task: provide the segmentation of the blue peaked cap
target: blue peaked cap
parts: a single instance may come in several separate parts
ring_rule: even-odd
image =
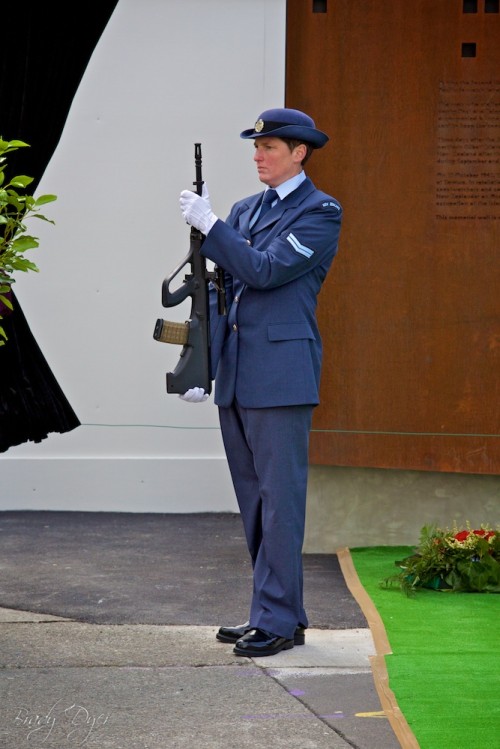
[[[264,136],[297,139],[309,144],[314,148],[321,148],[328,142],[329,138],[326,134],[317,129],[314,120],[306,114],[298,110],[287,108],[276,108],[267,110],[261,113],[253,128],[245,130],[240,133],[240,137],[246,139],[253,139]]]

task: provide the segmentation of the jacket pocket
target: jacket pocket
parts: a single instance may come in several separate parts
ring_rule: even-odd
[[[306,322],[297,322],[293,323],[278,323],[268,325],[268,341],[279,341],[303,339],[310,339],[314,341],[315,337],[310,325]]]

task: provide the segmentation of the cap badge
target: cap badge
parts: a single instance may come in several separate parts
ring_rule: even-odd
[[[254,128],[255,132],[261,133],[260,132],[263,130],[264,126],[264,122],[262,119],[258,119],[255,124]]]

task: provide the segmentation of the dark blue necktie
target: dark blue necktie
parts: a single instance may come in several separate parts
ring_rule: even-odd
[[[265,191],[262,200],[261,209],[257,220],[260,221],[263,217],[271,208],[274,201],[279,197],[277,191],[274,189],[269,189]]]

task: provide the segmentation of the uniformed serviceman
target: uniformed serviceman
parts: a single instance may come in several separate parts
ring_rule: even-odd
[[[304,643],[308,621],[303,602],[302,550],[305,524],[309,437],[313,408],[318,404],[322,350],[316,315],[317,297],[338,248],[342,209],[336,199],[317,189],[304,172],[304,165],[313,151],[324,146],[329,139],[306,113],[285,107],[263,111],[252,128],[241,132],[241,138],[254,140],[254,158],[259,179],[267,188],[234,204],[226,221],[219,220],[212,210],[206,186],[201,196],[191,191],[182,191],[179,202],[184,219],[206,236],[200,252],[225,271],[227,316],[212,315],[211,328],[215,397],[224,445],[253,567],[253,588],[248,621],[238,626],[222,626],[215,637],[222,642],[234,643],[234,653],[243,656],[268,656]],[[208,397],[201,388],[194,388],[180,397],[196,403]]]

